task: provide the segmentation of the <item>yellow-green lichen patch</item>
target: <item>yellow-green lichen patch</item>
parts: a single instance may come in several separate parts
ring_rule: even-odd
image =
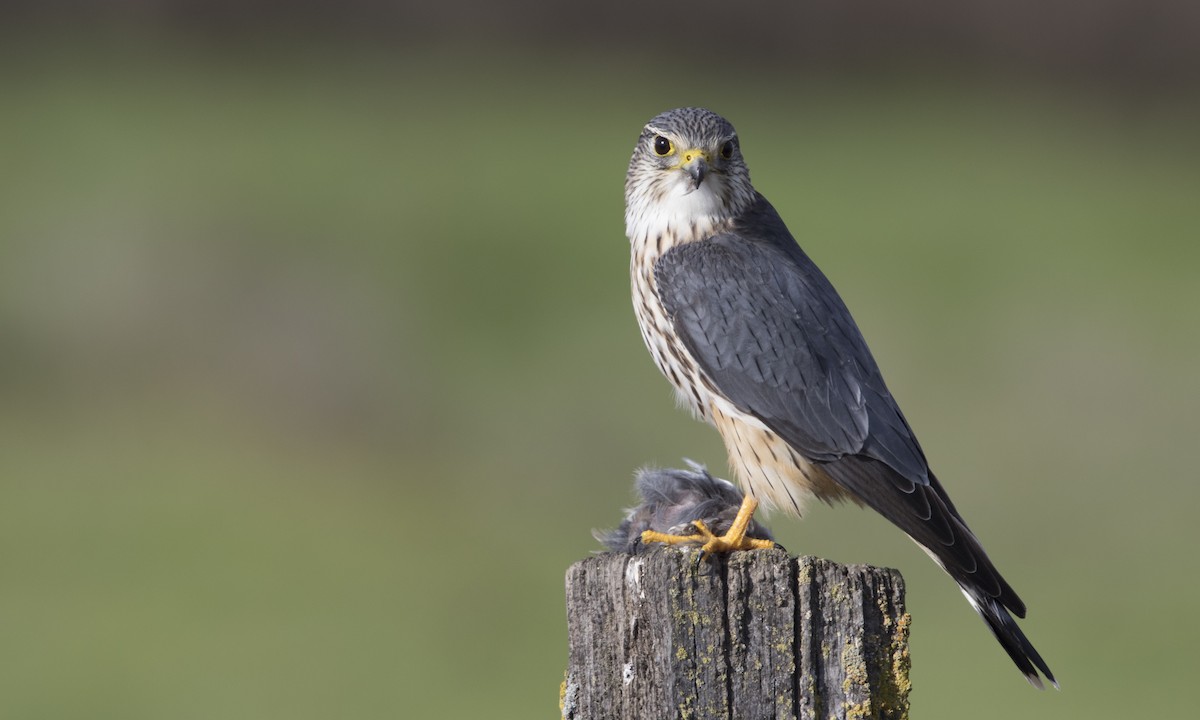
[[[846,588],[844,582],[837,582],[829,584],[826,589],[831,599],[836,602],[840,602],[844,600],[846,596]]]
[[[869,686],[869,678],[866,660],[863,655],[861,644],[857,642],[849,642],[842,650],[840,661],[845,674],[843,682],[843,692],[848,695],[856,689]]]
[[[898,720],[906,720],[910,708],[909,697],[911,690],[910,672],[911,668],[911,658],[909,648],[909,629],[912,615],[905,613],[898,618],[888,651],[890,655],[890,672],[882,679],[877,692],[878,704],[883,717]]]
[[[801,560],[798,565],[797,581],[801,584],[809,584],[812,580],[812,565]]]

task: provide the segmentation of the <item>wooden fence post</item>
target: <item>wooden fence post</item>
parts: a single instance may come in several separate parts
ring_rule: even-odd
[[[561,698],[563,720],[752,720],[900,719],[908,717],[909,669],[908,633],[910,618],[904,609],[904,583],[898,571],[861,566],[844,566],[813,557],[792,558],[780,550],[749,551],[702,559],[697,549],[655,547],[639,554],[603,553],[573,564],[566,576],[569,662]]]

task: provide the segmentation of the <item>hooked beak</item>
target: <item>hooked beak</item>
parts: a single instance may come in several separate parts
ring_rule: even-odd
[[[684,153],[683,160],[681,167],[691,180],[692,190],[698,189],[704,180],[710,170],[709,159],[706,153],[698,150],[690,150]]]

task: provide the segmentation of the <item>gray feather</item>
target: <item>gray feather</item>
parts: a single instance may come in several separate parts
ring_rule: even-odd
[[[610,550],[616,552],[633,552],[641,547],[640,540],[643,531],[652,530],[669,534],[694,535],[693,522],[699,520],[718,536],[727,532],[743,502],[743,493],[733,484],[709,474],[703,466],[691,464],[692,470],[644,468],[638,471],[635,486],[640,499],[639,505],[628,510],[625,519],[617,529],[594,532],[595,537]],[[752,520],[747,530],[747,537],[772,540],[770,531],[756,520]]]
[[[1023,617],[1025,605],[998,573],[929,468],[922,449],[889,390],[853,318],[832,285],[795,242],[771,205],[759,195],[755,205],[735,221],[732,231],[675,247],[663,255],[654,267],[657,292],[683,344],[722,394],[740,410],[758,419],[864,503],[875,509],[935,554],[954,579],[977,594],[996,601]]]

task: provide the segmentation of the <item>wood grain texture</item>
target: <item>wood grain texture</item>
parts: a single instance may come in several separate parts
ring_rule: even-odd
[[[562,687],[562,718],[572,720],[627,720],[712,719],[737,720],[857,718],[906,719],[908,712],[908,626],[902,577],[894,570],[842,565],[811,557],[792,558],[780,550],[742,552],[702,559],[697,550],[662,547],[635,554],[607,553],[576,562],[566,577],[569,649],[567,676]]]

